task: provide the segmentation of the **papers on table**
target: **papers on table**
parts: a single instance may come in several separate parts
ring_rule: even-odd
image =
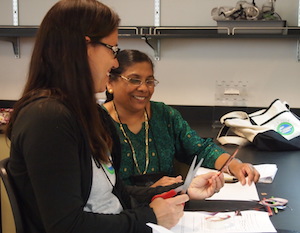
[[[237,183],[225,183],[224,187],[220,190],[220,192],[213,195],[213,196],[207,199],[212,200],[241,200],[245,201],[250,200],[254,200],[259,201],[259,196],[255,185],[253,182],[250,186],[247,184],[243,186],[240,182],[235,182]],[[272,183],[276,174],[278,169],[276,164],[262,164],[258,165],[254,165],[254,166],[258,171],[260,173],[260,177],[259,182],[262,183]],[[213,171],[217,172],[215,171],[217,170],[200,167],[196,175],[198,175]],[[227,178],[234,178],[226,173],[224,173],[225,180]]]
[[[204,212],[184,212],[184,215],[176,226],[169,230],[163,227],[159,226],[155,224],[150,223],[146,224],[153,229],[153,233],[219,233],[224,233],[231,232],[229,233],[240,232],[277,232],[270,220],[267,212],[256,211],[252,210],[246,211],[241,211],[241,216],[237,216],[234,212],[228,212],[218,213],[214,215],[212,213]]]
[[[255,184],[253,183],[250,185],[247,184],[243,186],[240,182],[236,182],[238,183],[225,183],[223,188],[221,189],[219,193],[215,193],[212,197],[206,199],[209,200],[233,200],[252,201],[258,201],[259,197]]]
[[[220,190],[220,192],[215,194],[211,197],[206,199],[211,200],[233,200],[250,201],[254,201],[252,200],[258,201],[259,197],[255,184],[253,183],[250,185],[247,184],[243,186],[240,182],[235,182],[237,183],[225,183],[224,187]],[[198,175],[213,171],[217,171],[216,170],[200,167],[196,175]],[[226,177],[232,177],[225,173],[224,173],[225,178]]]
[[[218,233],[222,233],[253,232],[251,233],[260,232],[277,232],[273,225],[267,212],[252,210],[245,210],[240,211],[241,215],[240,217],[233,212],[212,212],[194,211],[184,212],[184,215],[176,226],[169,230],[161,226],[150,223],[146,224],[153,229],[153,233]],[[254,183],[250,185],[247,184],[243,186],[239,181],[235,183],[225,183],[224,187],[220,191],[206,200],[255,201],[259,201],[259,198],[256,187]],[[261,165],[255,165],[256,169],[260,172],[262,181],[266,182],[273,181],[274,178],[277,171],[277,166],[272,164],[263,164]],[[196,175],[198,175],[216,170],[200,167]],[[227,174],[224,173],[225,178],[233,178]]]
[[[254,166],[258,171],[260,174],[259,184],[260,183],[272,183],[274,179],[278,169],[276,164],[261,164],[259,165],[254,165]]]

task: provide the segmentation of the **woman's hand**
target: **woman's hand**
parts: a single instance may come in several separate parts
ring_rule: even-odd
[[[229,172],[233,175],[240,181],[243,186],[247,183],[246,178],[247,176],[248,180],[248,182],[249,186],[252,182],[258,182],[260,175],[258,171],[249,163],[244,163],[242,162],[238,159],[233,159],[230,163],[228,169]],[[220,155],[216,161],[215,164],[215,169],[220,169],[227,160],[228,159],[230,155],[226,153]]]
[[[260,175],[258,171],[252,166],[252,164],[247,163],[243,163],[235,159],[230,163],[229,167],[230,173],[231,173],[240,181],[242,185],[245,185],[247,181],[246,182],[246,177],[248,178],[248,182],[249,186],[252,182],[258,182]]]
[[[208,172],[210,173],[203,174],[195,177],[190,185],[188,189],[188,194],[191,200],[192,199],[204,199],[210,197],[214,194],[220,191],[220,190],[224,185],[224,177],[222,173],[221,172],[219,176],[217,172]]]
[[[150,186],[150,187],[165,186],[171,185],[176,183],[180,183],[183,182],[182,176],[180,175],[176,177],[171,177],[165,176],[160,179]]]
[[[150,207],[154,209],[153,210],[156,216],[157,220],[157,224],[169,229],[175,226],[183,215],[184,203],[188,201],[189,200],[189,196],[185,194],[181,194],[183,195],[179,195],[172,198],[165,199],[161,198],[157,198],[153,200],[150,204]]]

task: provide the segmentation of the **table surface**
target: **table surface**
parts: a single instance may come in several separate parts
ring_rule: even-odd
[[[271,184],[258,183],[257,186],[258,193],[261,199],[264,197],[271,197],[271,196],[284,198],[288,200],[287,208],[283,210],[279,210],[278,214],[274,214],[270,218],[275,228],[277,229],[278,233],[296,232],[300,232],[300,184],[299,168],[300,166],[300,151],[289,151],[279,152],[259,151],[253,146],[247,146],[240,149],[237,158],[241,159],[244,162],[248,162],[254,164],[261,164],[265,163],[272,164],[277,164],[278,170],[274,180]],[[231,147],[226,146],[225,148],[230,154],[234,151],[236,147],[230,146]]]
[[[277,164],[278,170],[274,180],[271,184],[267,184],[257,183],[257,189],[260,197],[263,198],[262,193],[267,193],[267,197],[271,197],[271,196],[284,198],[288,200],[288,205],[286,209],[278,213],[271,216],[271,220],[277,230],[287,230],[300,232],[300,201],[299,197],[300,191],[300,178],[299,174],[300,160],[300,151],[271,152],[267,152],[259,151],[252,147],[246,147],[240,151],[238,158],[242,159],[243,162],[249,162],[253,164],[272,163]]]
[[[287,208],[283,210],[279,210],[278,214],[274,214],[270,218],[275,228],[277,229],[278,233],[300,233],[300,174],[300,151],[287,151],[281,152],[259,151],[253,145],[241,147],[236,157],[240,159],[244,162],[247,162],[253,164],[277,164],[278,169],[274,181],[270,184],[256,183],[257,189],[260,198],[271,197],[271,196],[284,198],[288,200]],[[220,129],[220,125],[216,124],[216,125],[205,122],[201,123],[197,122],[189,122],[190,126],[203,138],[213,138],[215,139]],[[221,146],[229,153],[233,153],[237,146]],[[268,195],[261,195],[265,193]]]

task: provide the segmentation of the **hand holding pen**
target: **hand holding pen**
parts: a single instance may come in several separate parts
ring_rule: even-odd
[[[219,175],[227,169],[228,169],[229,165],[236,155],[238,153],[239,149],[240,148],[237,148],[234,153],[230,156],[220,169],[218,171],[218,175]]]
[[[243,163],[237,159],[233,161],[233,160],[239,151],[240,147],[234,151],[234,152],[227,160],[219,170],[219,174],[227,170],[227,168],[229,172],[229,166],[231,163],[230,171],[240,182],[243,186],[244,185],[248,182],[248,186],[249,185],[253,182],[257,182],[259,179],[260,175],[258,171],[249,163]],[[247,176],[247,181],[246,179]]]
[[[199,200],[204,199],[210,197],[216,193],[218,193],[220,190],[224,185],[224,178],[223,174],[219,175],[215,172],[207,172],[209,173],[202,174],[194,178],[188,190],[188,193],[190,197],[190,199]]]

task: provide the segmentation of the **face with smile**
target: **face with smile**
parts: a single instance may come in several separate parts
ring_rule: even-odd
[[[140,62],[128,67],[127,68],[116,81],[110,81],[108,84],[108,90],[112,89],[114,96],[114,101],[117,106],[125,109],[132,112],[143,111],[149,103],[152,96],[154,92],[154,86],[150,86],[145,83],[146,80],[153,80],[154,78],[152,65],[147,62]],[[135,85],[129,82],[128,79],[137,79],[142,81],[142,85]]]
[[[108,74],[110,70],[119,66],[118,62],[113,53],[111,49],[102,44],[89,43],[91,38],[86,37],[87,45],[87,50],[89,62],[95,89],[95,92],[104,92],[106,88],[106,85],[108,81]],[[108,36],[101,39],[100,43],[101,42],[110,46],[116,46],[118,42],[118,31],[116,30]]]

